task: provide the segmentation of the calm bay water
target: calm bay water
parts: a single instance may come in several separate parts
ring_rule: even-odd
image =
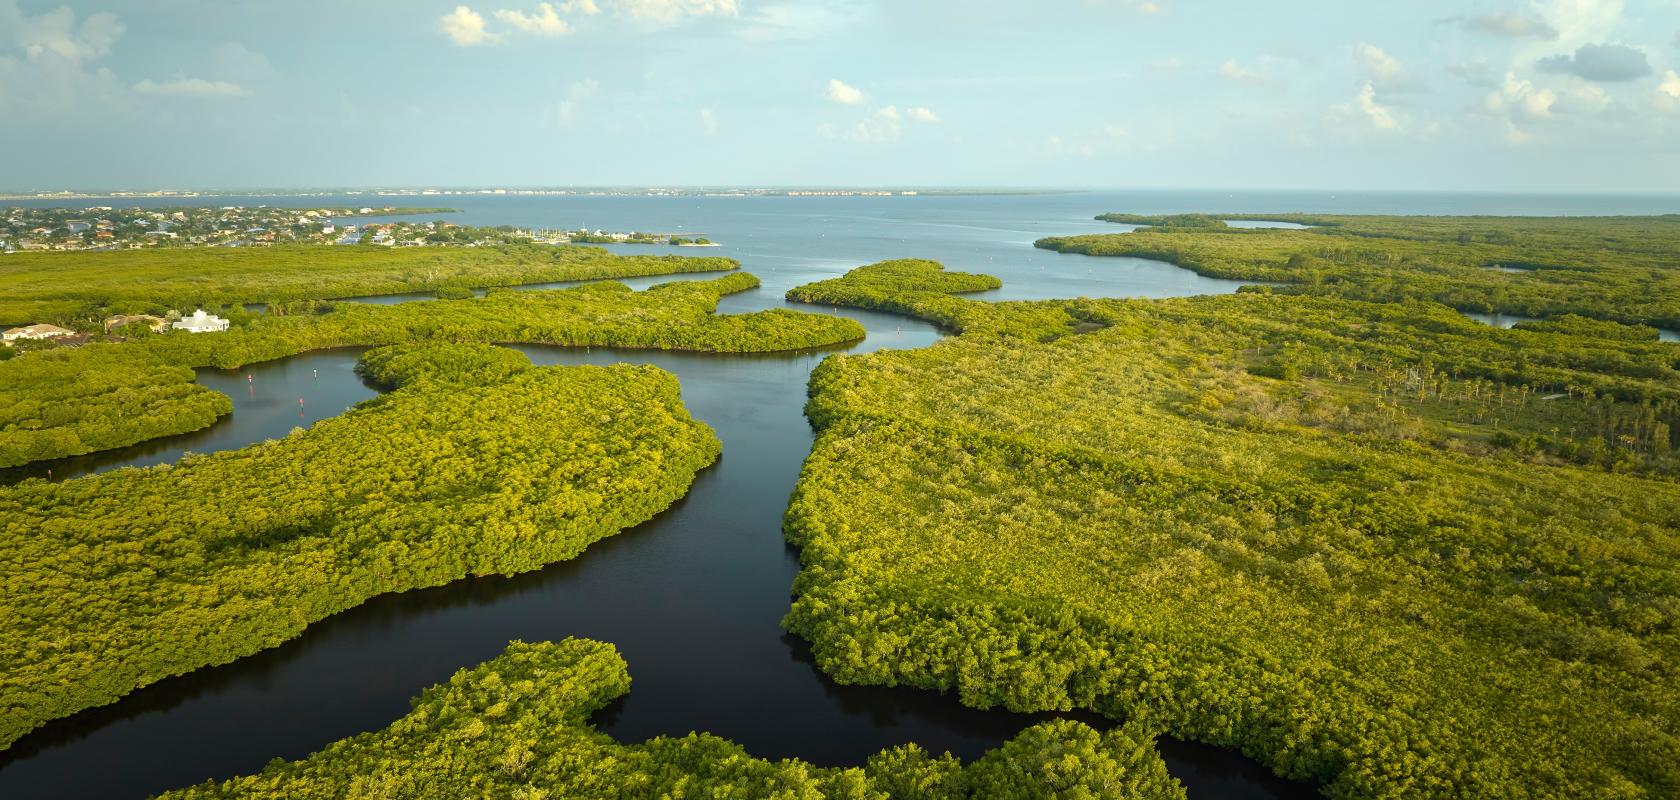
[[[157,683],[115,704],[50,724],[0,754],[0,797],[140,797],[171,787],[256,771],[271,758],[299,758],[337,739],[390,724],[422,688],[498,653],[510,641],[586,636],[615,643],[630,663],[635,689],[594,721],[623,742],[699,730],[731,738],[762,758],[798,757],[824,765],[856,764],[880,749],[911,741],[970,759],[1010,737],[1036,717],[965,708],[939,693],[834,685],[811,665],[805,644],[780,632],[798,557],[781,539],[781,514],[813,437],[802,412],[808,373],[826,353],[724,356],[520,346],[537,364],[653,363],[679,376],[688,408],[717,431],[725,447],[720,463],[700,475],[688,496],[651,522],[597,544],[578,559],[523,576],[460,581],[445,587],[382,597],[321,623],[293,642],[236,663]],[[783,306],[785,289],[884,258],[922,257],[1001,276],[1006,285],[987,299],[1093,296],[1174,296],[1235,291],[1237,282],[1206,279],[1159,262],[1060,255],[1030,248],[1040,236],[1116,230],[1089,217],[1103,211],[1366,211],[1388,213],[1652,213],[1680,207],[1676,200],[1621,199],[1596,209],[1586,200],[1398,196],[1332,199],[1280,194],[1265,201],[1226,195],[1167,195],[1129,206],[1126,196],[1077,194],[1010,197],[828,198],[446,198],[465,223],[683,231],[712,236],[725,247],[676,253],[732,256],[764,280],[765,287],[723,299],[720,314]],[[351,371],[357,349],[313,353],[233,371],[201,370],[199,381],[235,399],[234,416],[203,432],[49,466],[60,479],[90,471],[174,461],[184,451],[211,452],[283,435],[374,395]],[[1311,788],[1283,781],[1229,751],[1166,740],[1161,749],[1193,798],[1316,797]],[[925,322],[841,309],[866,325],[870,337],[851,351],[928,346],[940,335]],[[277,198],[270,202],[308,206],[330,201]],[[618,250],[671,253],[669,248],[625,245]],[[214,204],[252,203],[250,198],[199,199]]]

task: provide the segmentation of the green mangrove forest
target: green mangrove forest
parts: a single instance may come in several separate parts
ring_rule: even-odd
[[[1110,214],[1097,219],[1149,226],[1127,233],[1044,238],[1035,246],[1056,251],[1101,256],[1130,256],[1168,261],[1205,276],[1281,284],[1270,291],[1384,302],[1429,300],[1465,311],[1544,317],[1568,314],[1629,324],[1680,330],[1680,271],[1673,268],[1680,249],[1680,215],[1641,217],[1443,217],[1268,215],[1264,219],[1311,225],[1307,230],[1227,228],[1220,220],[1244,218],[1240,215],[1162,217]]]
[[[219,334],[171,333],[125,341],[42,351],[0,362],[0,467],[94,452],[207,427],[232,409],[227,397],[193,384],[193,367],[231,368],[317,349],[424,341],[461,342],[512,342],[718,352],[771,352],[831,345],[864,338],[863,327],[849,319],[777,309],[737,315],[713,314],[720,296],[757,287],[757,277],[738,272],[711,280],[675,281],[637,292],[613,281],[560,290],[490,292],[486,297],[386,305],[343,303],[321,313],[261,315]]]
[[[1035,725],[969,765],[909,744],[876,754],[859,768],[819,768],[798,760],[770,761],[755,758],[728,741],[704,733],[623,745],[589,727],[588,716],[629,691],[632,682],[625,662],[611,645],[577,638],[554,643],[512,643],[500,657],[458,673],[414,700],[412,712],[385,729],[342,740],[301,761],[275,762],[259,774],[167,793],[160,800],[398,798],[472,797],[625,800],[757,800],[979,800],[997,798],[1126,798],[1130,800],[1182,800],[1186,794],[1154,750],[1152,737],[1133,725],[1100,733],[1078,722],[1058,721]]]
[[[789,293],[816,302],[908,311],[961,332],[929,349],[829,357],[813,375],[808,414],[819,435],[785,519],[804,566],[785,627],[811,642],[820,668],[842,683],[904,685],[956,693],[968,705],[1019,710],[1088,709],[1178,737],[1239,749],[1286,776],[1314,781],[1335,798],[1652,798],[1680,796],[1680,359],[1680,349],[1626,323],[1675,319],[1660,247],[1633,234],[1680,230],[1675,221],[1516,223],[1477,220],[1419,225],[1313,217],[1324,232],[1165,232],[1085,238],[1076,248],[1106,253],[1170,255],[1199,269],[1276,281],[1297,255],[1324,276],[1300,289],[1153,301],[1101,300],[987,304],[949,294],[986,285],[928,262],[886,262]],[[1535,296],[1577,314],[1508,331],[1480,324],[1408,288],[1414,273],[1427,287],[1434,252],[1455,252],[1436,278],[1466,297],[1513,279],[1485,265],[1546,262]],[[1532,228],[1548,234],[1491,242],[1491,232]],[[1603,246],[1606,252],[1573,267],[1568,255]],[[1458,274],[1487,276],[1458,287]]]
[[[575,557],[596,540],[643,522],[684,495],[696,474],[717,459],[721,447],[712,432],[683,409],[675,377],[650,366],[532,368],[520,353],[483,344],[431,344],[369,351],[363,369],[395,389],[342,415],[276,440],[151,468],[133,468],[61,482],[33,480],[0,489],[0,630],[0,747],[49,720],[102,704],[163,678],[240,658],[297,637],[307,625],[380,594],[437,585],[471,575],[514,574]]]
[[[1337,799],[1655,800],[1680,796],[1680,348],[1657,329],[1680,329],[1680,216],[1597,218],[1266,216],[1307,229],[1241,229],[1234,214],[1105,215],[1133,232],[1040,239],[1048,251],[1164,260],[1209,276],[1254,282],[1233,295],[986,303],[963,295],[999,289],[999,279],[913,258],[881,262],[787,291],[790,301],[916,316],[953,334],[930,348],[828,356],[811,376],[806,414],[817,435],[783,519],[802,566],[783,625],[835,682],[946,691],[973,708],[1094,712],[1122,723],[1105,732],[1068,719],[1035,725],[970,764],[908,744],[847,768],[762,759],[707,733],[624,744],[594,729],[589,716],[630,691],[629,667],[610,643],[523,643],[422,693],[404,718],[254,774],[177,790],[165,798],[853,798],[859,800],[1184,798],[1154,744],[1161,735],[1233,749]],[[0,363],[0,468],[99,451],[208,427],[233,409],[228,397],[196,385],[194,369],[232,368],[330,347],[367,346],[355,369],[385,393],[314,427],[240,449],[61,481],[27,480],[0,489],[0,751],[35,729],[167,678],[270,649],[377,595],[553,565],[672,506],[721,454],[717,435],[685,410],[675,377],[651,366],[536,367],[510,343],[734,353],[794,351],[861,340],[857,321],[784,309],[718,316],[719,299],[760,285],[746,272],[634,290],[610,280],[562,290],[469,292],[474,287],[737,268],[731,260],[622,257],[583,247],[508,246],[477,248],[271,248],[17,255],[0,262],[0,318],[94,326],[101,315],[266,301],[270,311],[213,334],[132,332],[118,340],[27,350]],[[325,304],[335,296],[434,291],[434,303]],[[1502,330],[1460,312],[1531,317]]]
[[[46,322],[95,330],[103,317],[113,314],[160,313],[172,308],[190,313],[193,307],[215,308],[233,304],[267,302],[277,311],[299,301],[370,295],[738,269],[733,259],[616,255],[599,248],[512,243],[480,248],[403,248],[302,245],[255,248],[180,248],[143,250],[15,253],[0,261],[0,323],[10,326]]]

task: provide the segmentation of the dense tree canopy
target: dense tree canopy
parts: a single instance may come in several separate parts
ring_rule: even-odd
[[[773,762],[751,757],[738,746],[704,733],[623,745],[587,726],[587,716],[630,689],[627,666],[611,645],[570,638],[559,643],[513,643],[503,655],[474,668],[461,670],[446,684],[430,688],[414,701],[413,710],[388,728],[342,740],[299,762],[275,762],[259,774],[167,793],[159,800],[380,798],[387,800],[481,797],[520,800],[759,800],[1052,800],[1183,800],[1185,794],[1152,747],[1152,738],[1133,725],[1101,733],[1074,721],[1038,724],[966,767],[948,754],[935,757],[913,744],[886,751],[855,768],[819,768],[795,759]]]
[[[173,333],[120,343],[104,343],[34,354],[0,363],[0,467],[91,452],[205,427],[232,408],[226,397],[193,385],[191,367],[230,368],[322,348],[427,341],[519,342],[721,352],[764,352],[802,349],[859,340],[865,333],[855,320],[779,309],[736,315],[714,315],[719,297],[758,286],[758,278],[744,272],[711,280],[670,282],[637,293],[616,282],[594,283],[571,289],[542,291],[492,291],[487,297],[389,305],[340,304],[328,313],[259,317],[221,334]]]
[[[1159,301],[1069,301],[989,304],[949,297],[938,315],[964,322],[964,334],[924,350],[830,357],[813,376],[809,415],[820,432],[789,509],[786,527],[804,562],[787,628],[812,642],[819,666],[841,682],[899,684],[955,691],[970,705],[1033,709],[1086,708],[1245,752],[1287,775],[1316,780],[1334,797],[1653,798],[1680,796],[1680,489],[1674,478],[1676,347],[1589,326],[1507,331],[1479,325],[1433,303],[1373,304],[1338,298],[1247,294]],[[844,279],[823,292],[829,301],[844,295]],[[1556,450],[1522,446],[1544,437]],[[894,301],[915,307],[927,292]]]
[[[280,302],[421,291],[737,269],[733,259],[618,255],[593,247],[512,244],[479,248],[406,248],[319,246],[20,253],[0,260],[0,325],[52,322],[94,329],[106,313],[138,313],[257,302]]]
[[[439,584],[471,575],[513,574],[574,557],[600,538],[645,521],[685,494],[694,476],[718,457],[720,445],[710,430],[687,415],[674,377],[650,366],[532,368],[481,345],[446,345],[371,353],[369,370],[403,387],[282,439],[152,468],[133,468],[56,483],[36,479],[0,489],[0,747],[49,720],[110,701],[155,680],[248,655],[296,637],[307,625],[379,594]]]
[[[1432,300],[1461,310],[1545,317],[1569,313],[1597,319],[1680,330],[1680,272],[1674,259],[1680,251],[1680,215],[1596,218],[1399,217],[1277,215],[1269,218],[1316,226],[1307,230],[1241,229],[1212,226],[1162,225],[1128,233],[1043,238],[1036,245],[1045,249],[1102,256],[1130,256],[1165,260],[1207,276],[1279,283],[1279,292],[1328,295],[1375,301]],[[1127,215],[1103,215],[1119,221],[1152,221]]]
[[[195,384],[192,368],[167,364],[137,347],[100,346],[78,349],[47,350],[0,362],[0,468],[118,447],[149,439],[206,428],[233,409],[229,397]]]

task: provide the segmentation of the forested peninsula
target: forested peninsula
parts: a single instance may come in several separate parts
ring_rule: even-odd
[[[1166,260],[1205,276],[1281,284],[1271,291],[1383,302],[1430,300],[1464,311],[1547,317],[1565,314],[1680,331],[1680,271],[1673,268],[1680,249],[1680,215],[1644,217],[1418,217],[1311,215],[1266,215],[1264,219],[1314,226],[1306,230],[1228,228],[1220,221],[1244,216],[1181,215],[1169,217],[1109,214],[1097,218],[1147,226],[1128,233],[1044,238],[1035,246],[1060,252]]]
[[[1100,733],[1075,721],[1038,724],[968,765],[909,744],[879,753],[859,768],[820,768],[795,759],[773,762],[755,758],[730,742],[703,733],[622,745],[589,726],[587,717],[630,690],[627,665],[610,644],[571,638],[557,643],[512,643],[501,657],[461,672],[415,699],[412,712],[385,729],[342,740],[301,761],[275,762],[259,774],[167,793],[160,800],[392,798],[480,797],[627,800],[690,798],[778,798],[806,800],[991,800],[995,798],[1126,798],[1130,800],[1182,800],[1186,795],[1153,748],[1152,737],[1133,725]]]
[[[0,749],[47,721],[108,702],[156,680],[249,655],[297,636],[307,625],[380,594],[437,585],[471,575],[512,574],[573,558],[592,542],[649,519],[685,494],[695,475],[720,455],[716,436],[683,409],[676,378],[651,366],[532,368],[522,354],[488,345],[433,344],[369,351],[363,370],[396,390],[306,430],[239,450],[185,458],[173,465],[123,470],[56,483],[36,479],[0,489],[0,697]]]
[[[946,275],[932,262],[888,262],[789,293],[816,302],[908,311],[962,333],[927,349],[829,357],[813,375],[808,415],[819,433],[785,520],[803,563],[786,629],[810,641],[819,667],[842,683],[904,685],[954,692],[968,705],[1026,710],[1087,708],[1173,735],[1241,750],[1286,776],[1318,782],[1332,798],[1654,798],[1680,796],[1680,486],[1675,480],[1680,349],[1626,325],[1566,320],[1502,331],[1406,293],[1400,277],[1381,283],[1358,260],[1392,244],[1343,232],[1127,234],[1093,240],[1114,252],[1231,253],[1233,271],[1249,243],[1273,243],[1275,258],[1350,256],[1296,296],[1268,292],[1154,301],[1091,300],[985,304],[946,293],[986,285],[979,277]],[[1553,265],[1537,271],[1579,275],[1600,294],[1556,292],[1557,307],[1597,318],[1673,319],[1658,253],[1634,238],[1584,267]],[[1481,268],[1478,259],[1523,248],[1469,241],[1446,274]],[[1452,249],[1427,222],[1397,248]],[[1600,313],[1615,299],[1645,304],[1646,312]],[[1579,230],[1566,222],[1535,241],[1563,242]],[[1393,262],[1403,277],[1429,272],[1401,255]],[[1377,294],[1393,286],[1395,302],[1375,303],[1341,295]],[[1240,274],[1270,281],[1286,275],[1253,266]],[[1661,220],[1626,223],[1626,232],[1664,229]],[[1471,282],[1466,296],[1485,298],[1492,283]]]
[[[731,270],[740,267],[733,259],[618,255],[594,247],[524,244],[470,248],[413,248],[297,246],[72,252],[17,253],[0,260],[0,325],[19,325],[43,322],[93,328],[109,314],[160,313],[167,309],[214,308],[233,304],[265,302],[276,308],[298,301],[437,290],[512,286],[533,283]]]
[[[619,283],[601,282],[565,290],[493,291],[485,297],[388,305],[341,303],[322,313],[263,315],[223,333],[198,335],[181,333],[142,337],[134,341],[47,350],[0,362],[0,467],[94,452],[206,427],[232,409],[227,397],[194,384],[192,367],[230,368],[323,348],[428,341],[514,342],[718,352],[772,352],[830,345],[862,339],[863,328],[850,319],[776,309],[741,315],[714,315],[719,297],[758,286],[758,278],[739,272],[711,280],[675,281],[636,292]]]

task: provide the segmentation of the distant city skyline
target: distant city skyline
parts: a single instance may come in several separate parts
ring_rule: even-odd
[[[1563,0],[1373,4],[1100,0],[867,2],[863,0],[486,0],[253,3],[206,0],[89,0],[0,2],[0,193],[68,190],[620,187],[996,187],[1443,190],[1502,192],[1663,192],[1680,183],[1680,1]]]

